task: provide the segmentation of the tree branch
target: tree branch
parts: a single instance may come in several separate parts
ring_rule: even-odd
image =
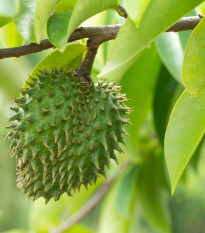
[[[115,24],[117,25],[113,25],[94,27],[82,27],[75,30],[69,39],[68,42],[70,42],[85,38],[93,39],[94,38],[99,38],[103,41],[102,42],[110,40],[115,39],[118,33],[118,32],[122,25],[120,24]],[[30,43],[32,44],[25,45],[18,47],[0,49],[0,59],[12,57],[18,57],[29,54],[42,51],[54,47],[48,39],[40,41],[40,44]],[[185,17],[181,19],[175,24],[166,31],[171,32],[169,31],[175,32],[189,30],[193,30],[201,20],[201,17],[197,16],[193,16],[195,17]]]
[[[78,222],[88,214],[102,199],[122,173],[123,173],[130,163],[131,162],[127,161],[123,163],[115,175],[106,183],[95,193],[93,197],[83,206],[81,208],[77,213],[72,216],[58,227],[50,231],[52,232],[49,233],[61,233],[69,229],[75,224]]]

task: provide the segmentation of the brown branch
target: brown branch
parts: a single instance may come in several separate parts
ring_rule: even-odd
[[[122,173],[123,173],[130,163],[130,162],[127,161],[123,163],[117,172],[108,182],[103,185],[85,205],[81,207],[81,208],[77,213],[72,216],[58,227],[50,231],[52,232],[49,233],[61,233],[69,229],[75,224],[78,222],[88,214],[102,199]]]
[[[75,30],[71,36],[68,42],[70,42],[85,38],[89,38],[90,39],[95,38],[100,38],[103,42],[106,41],[111,40],[116,38],[118,32],[122,25],[120,24],[115,24],[117,25],[113,25],[94,27],[82,27]],[[43,40],[38,44],[33,43],[23,46],[10,48],[0,49],[0,59],[11,57],[18,57],[29,54],[42,51],[54,47],[48,39],[44,40]],[[181,19],[175,24],[166,31],[171,31],[176,32],[181,31],[190,30],[194,29],[201,20],[201,17],[197,16],[193,16],[195,17],[185,17]]]

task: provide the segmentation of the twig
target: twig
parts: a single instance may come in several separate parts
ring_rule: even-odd
[[[70,37],[68,42],[70,42],[85,38],[101,38],[102,41],[106,41],[111,40],[116,38],[118,32],[122,25],[120,24],[115,24],[117,25],[113,25],[94,27],[83,27],[76,29]],[[12,57],[18,57],[29,54],[42,51],[54,47],[48,39],[47,39],[40,41],[40,44],[38,44],[32,43],[27,45],[16,47],[10,48],[0,49],[0,59]],[[170,28],[166,31],[170,32],[171,31],[176,32],[181,31],[190,30],[194,29],[201,20],[201,17],[197,16],[193,16],[195,17],[185,17],[181,19],[175,24]]]
[[[98,190],[95,194],[78,212],[72,216],[58,227],[52,230],[50,233],[61,233],[69,229],[83,218],[99,203],[104,196],[110,189],[112,186],[122,173],[123,173],[130,163],[130,162],[127,161],[123,163],[116,174],[106,183]]]

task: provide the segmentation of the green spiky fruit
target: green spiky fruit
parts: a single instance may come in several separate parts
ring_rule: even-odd
[[[120,88],[111,83],[107,83],[99,82],[95,85],[81,82],[78,76],[72,72],[66,72],[54,69],[52,72],[42,71],[40,75],[29,84],[30,88],[24,88],[21,92],[23,96],[14,100],[18,106],[11,109],[17,113],[8,120],[13,123],[7,127],[11,129],[7,137],[12,139],[10,148],[12,153],[16,158],[18,174],[17,185],[28,197],[32,196],[34,200],[42,196],[48,201],[52,196],[57,201],[61,194],[65,192],[70,196],[72,190],[80,189],[81,184],[86,187],[95,183],[98,176],[101,174],[105,176],[104,168],[110,164],[110,159],[117,160],[114,150],[121,152],[120,143],[124,143],[122,133],[126,133],[123,124],[130,122],[123,116],[130,112],[130,108],[124,105],[125,95],[120,94]]]

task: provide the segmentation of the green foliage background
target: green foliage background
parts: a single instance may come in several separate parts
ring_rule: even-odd
[[[200,57],[193,56],[193,61],[189,59],[191,51],[198,51],[204,42],[204,19],[193,32],[189,31],[174,33],[162,33],[172,24],[186,14],[195,15],[199,12],[204,12],[204,4],[194,10],[202,1],[169,0],[165,1],[161,0],[143,1],[124,0],[118,2],[124,5],[132,18],[125,20],[116,13],[118,1],[89,1],[53,0],[42,4],[41,0],[0,0],[0,48],[18,46],[31,42],[37,42],[42,38],[48,38],[63,54],[52,49],[43,52],[22,57],[5,59],[0,61],[0,144],[1,151],[0,162],[0,232],[15,233],[34,232],[47,233],[78,211],[105,181],[101,177],[96,186],[89,187],[89,191],[83,190],[72,198],[65,195],[57,202],[51,201],[46,206],[41,198],[33,203],[20,193],[15,184],[16,175],[15,160],[10,158],[9,142],[3,140],[7,133],[5,126],[6,119],[12,114],[8,107],[13,106],[12,99],[19,96],[19,90],[24,84],[29,74],[35,75],[35,69],[45,66],[49,69],[50,64],[65,65],[68,69],[79,64],[85,52],[84,40],[72,43],[65,48],[68,37],[76,27],[83,23],[83,26],[92,26],[125,23],[115,41],[106,42],[100,47],[93,67],[92,75],[94,82],[98,80],[97,74],[108,81],[113,80],[122,86],[122,90],[130,100],[128,104],[135,109],[130,116],[133,125],[126,128],[130,135],[126,139],[127,147],[123,147],[124,153],[118,157],[121,164],[128,158],[132,163],[119,178],[100,203],[82,220],[66,232],[73,233],[111,233],[115,232],[124,233],[140,232],[145,233],[175,232],[200,233],[205,231],[205,201],[204,197],[205,187],[205,146],[203,137],[204,133],[204,89],[200,91],[201,95],[195,98],[188,92],[197,91],[201,86],[201,80],[204,70],[203,65],[204,53],[200,53]],[[113,162],[107,176],[111,178],[118,168]],[[200,74],[191,72],[190,69],[200,71]],[[149,23],[155,19],[155,27]],[[160,17],[165,19],[163,23],[159,22]],[[164,141],[168,121],[169,127]],[[183,141],[190,146],[184,147]],[[198,83],[193,81],[196,75]],[[173,193],[176,187],[175,193],[171,197],[171,189]],[[169,122],[171,112],[173,118]],[[184,90],[183,82],[188,91]],[[183,124],[187,125],[184,132]],[[90,11],[85,10],[89,5]],[[133,3],[136,10],[133,12]],[[151,34],[146,32],[152,30]],[[166,154],[166,165],[164,153]]]

